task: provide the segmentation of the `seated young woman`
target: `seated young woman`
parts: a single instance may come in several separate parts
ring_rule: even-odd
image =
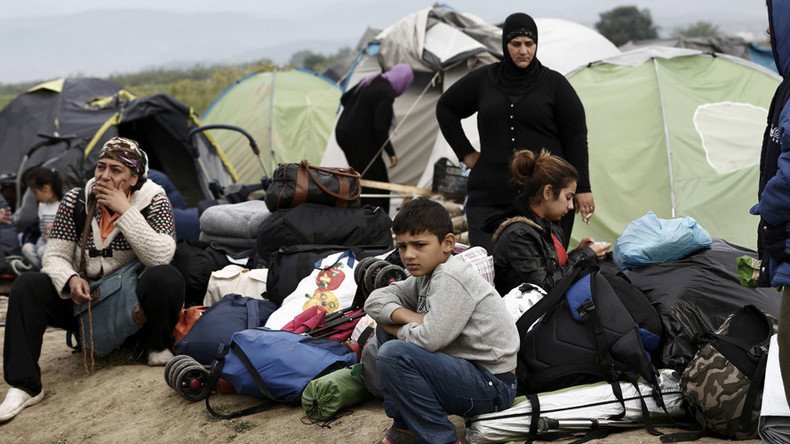
[[[566,213],[574,210],[573,202],[578,178],[577,170],[565,160],[544,150],[538,155],[528,150],[521,150],[515,154],[510,166],[514,180],[521,188],[521,192],[506,212],[493,217],[487,221],[486,227],[493,232],[494,246],[495,286],[499,293],[504,295],[525,282],[535,284],[547,291],[576,267],[603,257],[611,245],[606,242],[596,242],[590,238],[582,239],[578,247],[568,253],[562,245],[563,234],[558,223]]]

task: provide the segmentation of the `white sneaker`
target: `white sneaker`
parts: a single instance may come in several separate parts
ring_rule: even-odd
[[[166,348],[166,349],[159,351],[149,350],[148,355],[148,366],[163,366],[167,364],[174,356],[170,350]]]
[[[25,408],[39,402],[43,399],[44,393],[43,388],[40,393],[34,397],[31,396],[26,392],[18,388],[12,387],[7,392],[4,400],[0,406],[0,422],[8,421],[14,417]]]

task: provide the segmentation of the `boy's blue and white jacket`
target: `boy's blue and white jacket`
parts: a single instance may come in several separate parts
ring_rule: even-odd
[[[765,277],[769,278],[772,286],[790,285],[790,83],[790,0],[767,0],[772,49],[778,70],[783,79],[774,96],[768,116],[768,123],[764,137],[760,166],[759,203],[753,207],[750,212],[761,216],[758,239],[758,250],[763,263],[762,283],[766,283]]]

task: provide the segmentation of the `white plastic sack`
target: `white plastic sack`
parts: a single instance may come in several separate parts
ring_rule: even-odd
[[[511,290],[503,298],[509,313],[515,323],[528,310],[544,297],[547,293],[540,287],[533,284],[525,283]]]
[[[260,295],[266,291],[266,282],[268,269],[248,269],[237,265],[231,264],[220,270],[212,272],[209,281],[206,294],[204,298],[203,305],[210,306],[222,299],[225,295],[233,293],[258,299],[265,299]]]
[[[581,385],[538,395],[542,417],[554,419],[605,419],[623,412],[622,408],[609,383],[603,382],[594,384]],[[495,443],[527,440],[530,429],[531,403],[525,399],[509,409],[499,412],[472,417],[467,420],[465,443]],[[638,391],[632,384],[624,382],[620,383],[626,411],[624,420],[642,420],[640,396],[644,399],[648,411],[654,421],[665,415],[664,410],[656,404],[652,398],[652,387],[640,379]],[[685,399],[679,384],[679,376],[676,371],[669,369],[661,369],[658,376],[659,386],[666,409],[673,419],[682,419],[685,414]]]
[[[321,260],[310,275],[302,279],[295,290],[283,300],[280,308],[271,314],[265,326],[270,329],[279,330],[299,314],[309,307],[320,305],[329,313],[351,307],[357,290],[357,285],[354,279],[354,268],[359,264],[351,250],[332,254]]]
[[[633,269],[648,265],[679,260],[698,250],[711,247],[712,239],[708,232],[698,224],[696,220],[690,217],[685,217],[669,219],[660,219],[650,210],[646,215],[629,223],[615,243],[613,254],[613,260],[620,270]]]

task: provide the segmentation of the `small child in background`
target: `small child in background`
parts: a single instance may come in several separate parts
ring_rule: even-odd
[[[41,261],[45,252],[50,230],[54,222],[56,213],[63,195],[63,186],[61,177],[55,170],[39,166],[35,166],[25,171],[23,178],[38,202],[38,224],[40,235],[35,243],[30,242],[23,244],[21,249],[24,257],[37,269],[41,269]]]

